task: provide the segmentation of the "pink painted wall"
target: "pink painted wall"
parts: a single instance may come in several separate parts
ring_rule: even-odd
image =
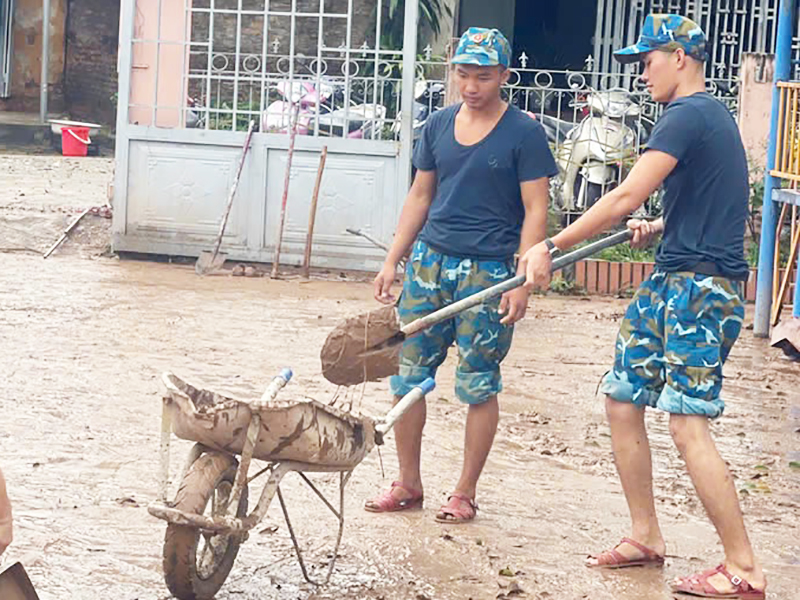
[[[184,116],[182,109],[186,104],[186,79],[184,75],[188,67],[188,47],[179,44],[190,39],[190,25],[184,11],[184,3],[173,0],[137,0],[134,27],[134,40],[145,40],[133,44],[129,123],[167,128],[181,127]],[[159,27],[159,2],[161,7],[160,32]],[[157,107],[154,118],[153,105]],[[154,40],[160,40],[161,44],[157,45]],[[191,8],[191,0],[186,5]]]
[[[741,79],[739,97],[739,125],[744,145],[747,151],[751,169],[760,178],[766,165],[767,140],[769,136],[774,67],[774,55],[744,54],[740,70]]]

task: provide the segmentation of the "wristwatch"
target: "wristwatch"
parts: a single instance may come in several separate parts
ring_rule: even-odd
[[[551,257],[557,256],[561,252],[560,250],[549,237],[544,239],[544,243],[548,249],[550,253]]]

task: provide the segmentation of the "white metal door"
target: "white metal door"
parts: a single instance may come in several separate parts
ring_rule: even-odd
[[[12,56],[12,34],[14,7],[14,0],[0,0],[0,98],[8,98],[10,91],[11,62]]]

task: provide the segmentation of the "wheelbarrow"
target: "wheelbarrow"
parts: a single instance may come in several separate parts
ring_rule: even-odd
[[[428,379],[405,396],[381,419],[359,417],[312,400],[278,400],[277,395],[293,376],[291,370],[285,369],[271,383],[261,398],[256,400],[237,399],[193,386],[174,374],[166,373],[161,377],[167,392],[163,395],[161,441],[161,473],[159,500],[149,506],[149,514],[168,522],[163,551],[163,567],[166,584],[172,594],[181,600],[206,600],[214,597],[229,575],[241,545],[264,517],[275,496],[279,501],[303,576],[312,585],[325,585],[333,572],[344,528],[344,492],[353,470],[376,445],[381,445],[394,424],[412,405],[435,388],[434,380]],[[339,529],[324,581],[315,581],[310,577],[290,519],[280,485],[284,477],[295,471],[336,517]],[[173,434],[179,438],[195,442],[184,465],[177,494],[168,502],[170,441]],[[308,473],[338,473],[338,508],[334,506],[308,477]],[[257,479],[265,479],[256,507],[248,512],[249,486]],[[266,466],[254,474],[249,473],[253,458],[267,462]]]

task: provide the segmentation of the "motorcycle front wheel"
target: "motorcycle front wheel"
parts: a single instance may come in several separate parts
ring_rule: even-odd
[[[614,189],[617,185],[616,181],[602,185],[588,181],[581,173],[578,173],[575,179],[573,190],[575,200],[575,205],[582,207],[584,212],[592,207],[605,194]]]

